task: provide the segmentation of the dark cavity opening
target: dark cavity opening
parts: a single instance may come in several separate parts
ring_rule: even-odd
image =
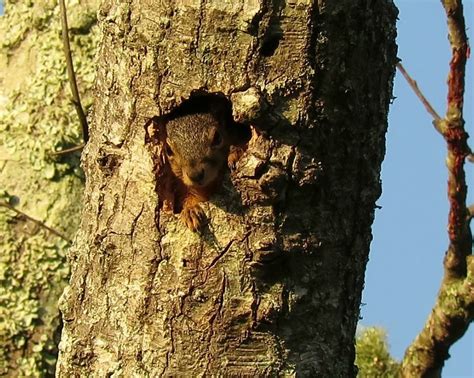
[[[163,208],[164,201],[170,204],[170,206],[174,213],[180,213],[187,191],[182,181],[175,177],[166,158],[162,158],[165,150],[167,136],[166,127],[168,122],[186,115],[201,113],[211,113],[222,124],[226,125],[230,134],[232,134],[232,140],[238,141],[238,145],[246,144],[250,140],[251,134],[250,125],[235,122],[232,115],[232,103],[222,93],[209,93],[201,91],[193,91],[188,99],[167,114],[153,117],[145,126],[146,130],[146,143],[150,145],[160,146],[158,150],[153,149],[153,158],[155,162],[156,190],[160,199],[159,209]]]
[[[275,14],[271,16],[269,24],[267,29],[263,37],[262,45],[260,51],[263,56],[268,57],[272,56],[275,52],[278,47],[280,42],[284,35],[283,30],[281,27],[280,19],[278,15]]]
[[[283,34],[273,34],[271,35],[265,36],[262,45],[261,50],[261,54],[266,57],[268,57],[273,56],[275,52],[279,45],[281,38],[282,40]]]
[[[164,117],[166,122],[170,120],[178,118],[185,115],[200,113],[211,113],[218,118],[218,120],[228,125],[235,123],[232,116],[232,104],[224,95],[216,93],[215,95],[200,91],[195,91],[191,93],[190,98],[186,100],[176,108],[166,115]]]

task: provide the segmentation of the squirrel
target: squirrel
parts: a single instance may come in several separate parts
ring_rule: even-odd
[[[246,144],[250,137],[250,132],[249,128],[234,122],[231,115],[223,116],[222,112],[206,110],[205,111],[179,115],[167,120],[165,124],[165,134],[162,150],[170,172],[174,177],[175,181],[171,189],[174,193],[175,212],[180,212],[180,218],[187,227],[195,232],[201,229],[206,221],[206,217],[199,203],[207,201],[220,188],[227,165],[233,167],[245,148]]]

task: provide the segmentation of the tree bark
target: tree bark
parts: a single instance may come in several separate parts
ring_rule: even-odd
[[[61,302],[64,323],[57,376],[91,375],[148,376],[232,375],[247,376],[286,375],[355,377],[354,342],[376,199],[380,196],[380,172],[396,56],[395,35],[396,9],[391,1],[274,1],[172,1],[103,2],[99,14],[103,37],[98,63],[98,74],[91,139],[82,156],[87,179],[82,223],[71,256],[72,276]],[[159,208],[154,162],[160,147],[146,139],[145,126],[151,117],[168,114],[196,91],[220,94],[232,102],[234,120],[252,127],[252,138],[236,169],[225,178],[222,190],[203,206],[210,223],[201,235],[187,230],[177,216]]]

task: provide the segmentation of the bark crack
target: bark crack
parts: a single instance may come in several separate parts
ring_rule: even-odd
[[[200,2],[199,9],[199,13],[198,24],[196,30],[195,37],[192,46],[193,53],[196,58],[197,56],[197,52],[201,35],[202,23],[203,25],[205,14],[205,8],[206,0],[201,0]]]
[[[227,284],[228,284],[227,277],[224,271],[222,273],[222,279],[220,289],[218,296],[215,301],[218,305],[217,308],[209,320],[209,331],[207,341],[207,346],[206,350],[208,351],[207,355],[207,359],[204,376],[208,376],[209,368],[210,364],[214,361],[214,358],[211,347],[212,339],[216,333],[215,331],[218,315],[222,318],[222,311],[225,293]]]

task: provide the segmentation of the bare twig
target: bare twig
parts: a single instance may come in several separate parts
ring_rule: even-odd
[[[64,150],[59,151],[55,151],[51,153],[51,155],[56,156],[58,156],[74,152],[78,151],[83,149],[85,145],[83,144],[81,144]]]
[[[61,238],[66,241],[70,244],[72,244],[72,241],[64,235],[56,230],[48,226],[43,222],[33,218],[25,213],[17,209],[13,206],[8,203],[1,201],[0,202],[0,207],[4,207],[24,217],[30,221],[45,229],[51,233]]]
[[[396,64],[399,71],[400,71],[414,92],[420,100],[425,107],[428,112],[433,117],[434,121],[439,121],[441,118],[423,94],[419,88],[417,83],[408,73],[400,61]],[[436,128],[441,134],[441,131],[435,123]]]
[[[59,0],[61,16],[62,26],[62,37],[66,60],[67,67],[68,77],[73,98],[73,103],[75,107],[82,129],[83,140],[86,144],[90,136],[89,135],[87,119],[82,106],[77,85],[70,46],[68,32],[68,26],[66,8],[64,0]]]
[[[438,132],[442,135],[442,131],[440,122],[441,118],[431,104],[424,95],[418,86],[417,82],[410,76],[400,61],[396,64],[399,71],[400,71],[416,95],[420,100],[429,114],[433,117],[433,125]]]
[[[472,237],[469,225],[469,216],[474,210],[466,206],[467,187],[465,179],[464,163],[470,152],[467,142],[467,134],[464,128],[463,111],[465,66],[469,53],[461,0],[442,0],[448,22],[449,38],[452,50],[448,83],[447,112],[445,118],[435,122],[447,143],[448,193],[450,206],[448,222],[449,246],[444,259],[444,276],[434,308],[428,318],[424,328],[406,351],[402,364],[401,373],[403,377],[440,377],[445,360],[449,357],[449,349],[466,331],[474,318],[474,258],[472,258]]]

